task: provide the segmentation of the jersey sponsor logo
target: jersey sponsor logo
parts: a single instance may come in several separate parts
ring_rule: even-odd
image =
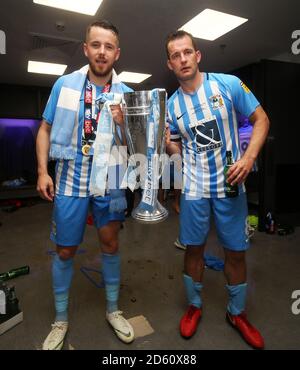
[[[222,108],[224,106],[224,102],[222,96],[219,94],[215,95],[214,95],[209,98],[209,99],[211,103],[212,109],[214,110]]]
[[[246,84],[241,81],[240,84],[241,86],[248,95],[251,91],[247,86]]]
[[[194,135],[194,141],[197,145],[197,153],[206,152],[219,148],[223,146],[219,129],[217,122],[216,117],[212,117],[212,118],[199,121],[191,126],[190,127]]]

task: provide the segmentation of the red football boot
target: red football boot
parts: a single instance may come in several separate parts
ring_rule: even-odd
[[[247,318],[245,313],[241,313],[240,315],[231,315],[228,311],[226,314],[226,318],[229,324],[233,327],[239,332],[246,342],[254,348],[257,349],[263,349],[264,347],[264,340],[258,330],[250,324]]]
[[[192,305],[190,305],[185,313],[181,319],[180,324],[180,332],[182,336],[186,338],[190,338],[196,331],[199,322],[202,315],[202,310]]]

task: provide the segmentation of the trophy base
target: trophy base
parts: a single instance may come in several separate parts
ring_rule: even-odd
[[[163,221],[167,218],[169,213],[168,212],[158,201],[153,211],[151,212],[145,210],[138,206],[138,207],[133,210],[132,215],[133,218],[140,223],[147,224],[154,224],[159,223]]]

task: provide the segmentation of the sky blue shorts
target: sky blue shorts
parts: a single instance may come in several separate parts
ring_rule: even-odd
[[[206,243],[210,225],[210,216],[213,214],[219,240],[224,248],[234,251],[243,251],[249,248],[247,221],[248,211],[246,194],[242,193],[237,198],[206,198],[187,200],[185,194],[181,194],[180,215],[180,240],[182,244],[198,246]]]
[[[54,202],[54,206],[52,220],[52,225],[50,237],[53,242],[61,246],[78,246],[83,240],[84,233],[89,210],[92,213],[95,227],[98,229],[106,225],[111,221],[125,221],[124,211],[117,213],[118,212],[110,213],[109,210],[110,196],[98,197],[75,197],[71,196],[55,195]]]

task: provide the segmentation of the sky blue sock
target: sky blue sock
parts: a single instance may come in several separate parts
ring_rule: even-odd
[[[56,313],[55,321],[68,321],[68,310],[67,312],[68,304],[68,293],[63,293],[61,294],[54,294],[55,299],[55,303]]]
[[[188,304],[200,308],[202,307],[202,301],[201,296],[200,294],[203,287],[203,285],[199,282],[194,282],[192,278],[188,275],[184,274],[184,283],[188,301]]]
[[[56,315],[55,321],[68,321],[68,311],[67,313],[68,305],[68,294],[72,279],[73,273],[73,259],[64,260],[60,259],[58,255],[56,254],[53,259],[52,268],[53,286],[55,303]]]
[[[116,254],[112,255],[103,253],[102,256],[102,271],[105,287],[107,306],[107,311],[110,313],[118,310],[118,302],[120,283],[120,255]]]
[[[230,286],[231,285],[226,285],[229,295],[229,302],[227,306],[227,311],[233,315],[238,315],[244,311],[245,309],[246,301],[247,287],[247,283],[243,283],[245,284],[234,285]]]
[[[106,288],[106,309],[109,314],[118,310],[118,301],[119,289],[119,285],[106,285],[105,290]]]

